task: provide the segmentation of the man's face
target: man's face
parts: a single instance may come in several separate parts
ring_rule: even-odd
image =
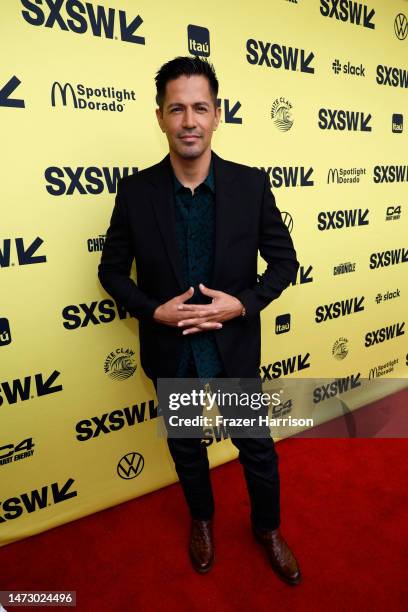
[[[170,150],[182,158],[187,159],[199,158],[211,145],[212,132],[217,128],[220,118],[220,109],[215,107],[211,96],[209,83],[207,78],[201,75],[183,76],[170,81],[166,84],[166,88],[162,111],[157,108],[156,113],[161,130],[166,133]]]

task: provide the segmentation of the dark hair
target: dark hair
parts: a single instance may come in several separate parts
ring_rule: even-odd
[[[210,90],[215,106],[217,105],[218,83],[214,67],[211,63],[198,57],[179,56],[162,65],[155,76],[155,80],[157,92],[156,97],[156,102],[160,109],[162,109],[166,86],[167,82],[174,80],[183,75],[189,76],[194,75],[200,75],[204,76],[208,79]]]

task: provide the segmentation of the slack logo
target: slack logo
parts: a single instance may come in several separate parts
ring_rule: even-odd
[[[280,315],[276,317],[275,326],[275,333],[277,334],[281,334],[286,333],[290,331],[291,323],[291,316],[288,312],[287,314]]]
[[[210,36],[208,28],[189,24],[187,29],[188,39],[188,46],[189,52],[193,55],[203,57],[208,57],[210,54]]]
[[[0,90],[0,106],[8,107],[21,108],[25,108],[25,103],[23,99],[13,98],[10,97],[17,88],[21,83],[21,82],[16,76],[12,76],[9,80]]]

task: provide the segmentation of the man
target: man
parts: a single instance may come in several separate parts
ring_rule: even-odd
[[[259,378],[260,356],[260,312],[296,278],[298,264],[292,241],[272,195],[267,174],[255,168],[223,160],[211,150],[211,138],[220,121],[220,110],[217,106],[218,83],[213,66],[200,58],[178,57],[162,66],[156,76],[157,120],[168,141],[169,153],[161,162],[119,182],[116,200],[99,267],[99,278],[103,287],[139,321],[141,366],[157,387],[158,378],[198,378],[236,377]],[[296,560],[280,532],[278,459],[272,438],[231,438],[239,453],[251,502],[251,522],[255,537],[264,546],[274,571],[290,585],[300,582],[300,571]],[[168,436],[167,441],[191,515],[189,551],[193,567],[202,574],[211,568],[214,560],[213,523],[214,506],[206,447],[199,438],[178,439]],[[258,250],[267,263],[267,270],[257,278]],[[136,258],[137,286],[129,276],[132,259]]]

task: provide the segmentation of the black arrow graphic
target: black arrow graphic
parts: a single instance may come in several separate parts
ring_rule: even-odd
[[[62,385],[57,385],[54,387],[52,387],[52,384],[55,380],[61,373],[55,369],[48,378],[44,382],[42,373],[35,374],[35,378],[38,397],[57,392],[62,391],[63,387]]]
[[[145,44],[145,37],[135,36],[134,33],[140,26],[143,22],[143,19],[138,15],[127,25],[126,18],[126,13],[120,9],[119,13],[121,34],[121,40],[127,42],[139,44]]]
[[[371,22],[371,20],[375,14],[375,10],[371,9],[370,13],[367,14],[367,8],[368,7],[364,6],[364,19],[363,23],[364,27],[372,29],[375,29],[375,24]]]
[[[15,238],[18,258],[20,265],[26,265],[30,264],[46,262],[46,256],[42,255],[34,256],[33,254],[36,252],[43,242],[43,240],[38,236],[25,250],[23,238]]]
[[[73,478],[69,478],[60,490],[57,482],[51,484],[51,486],[54,502],[56,504],[65,501],[78,495],[77,491],[71,491],[69,494],[68,491],[69,489],[75,482]]]
[[[302,49],[301,58],[301,71],[307,73],[314,74],[315,71],[313,67],[310,67],[310,65],[315,56],[313,52],[310,52],[306,59],[304,53],[304,52]]]
[[[0,106],[11,107],[15,107],[24,108],[25,104],[24,100],[20,99],[10,99],[9,97],[15,90],[19,86],[21,82],[16,76],[13,76],[8,82],[0,91]]]

